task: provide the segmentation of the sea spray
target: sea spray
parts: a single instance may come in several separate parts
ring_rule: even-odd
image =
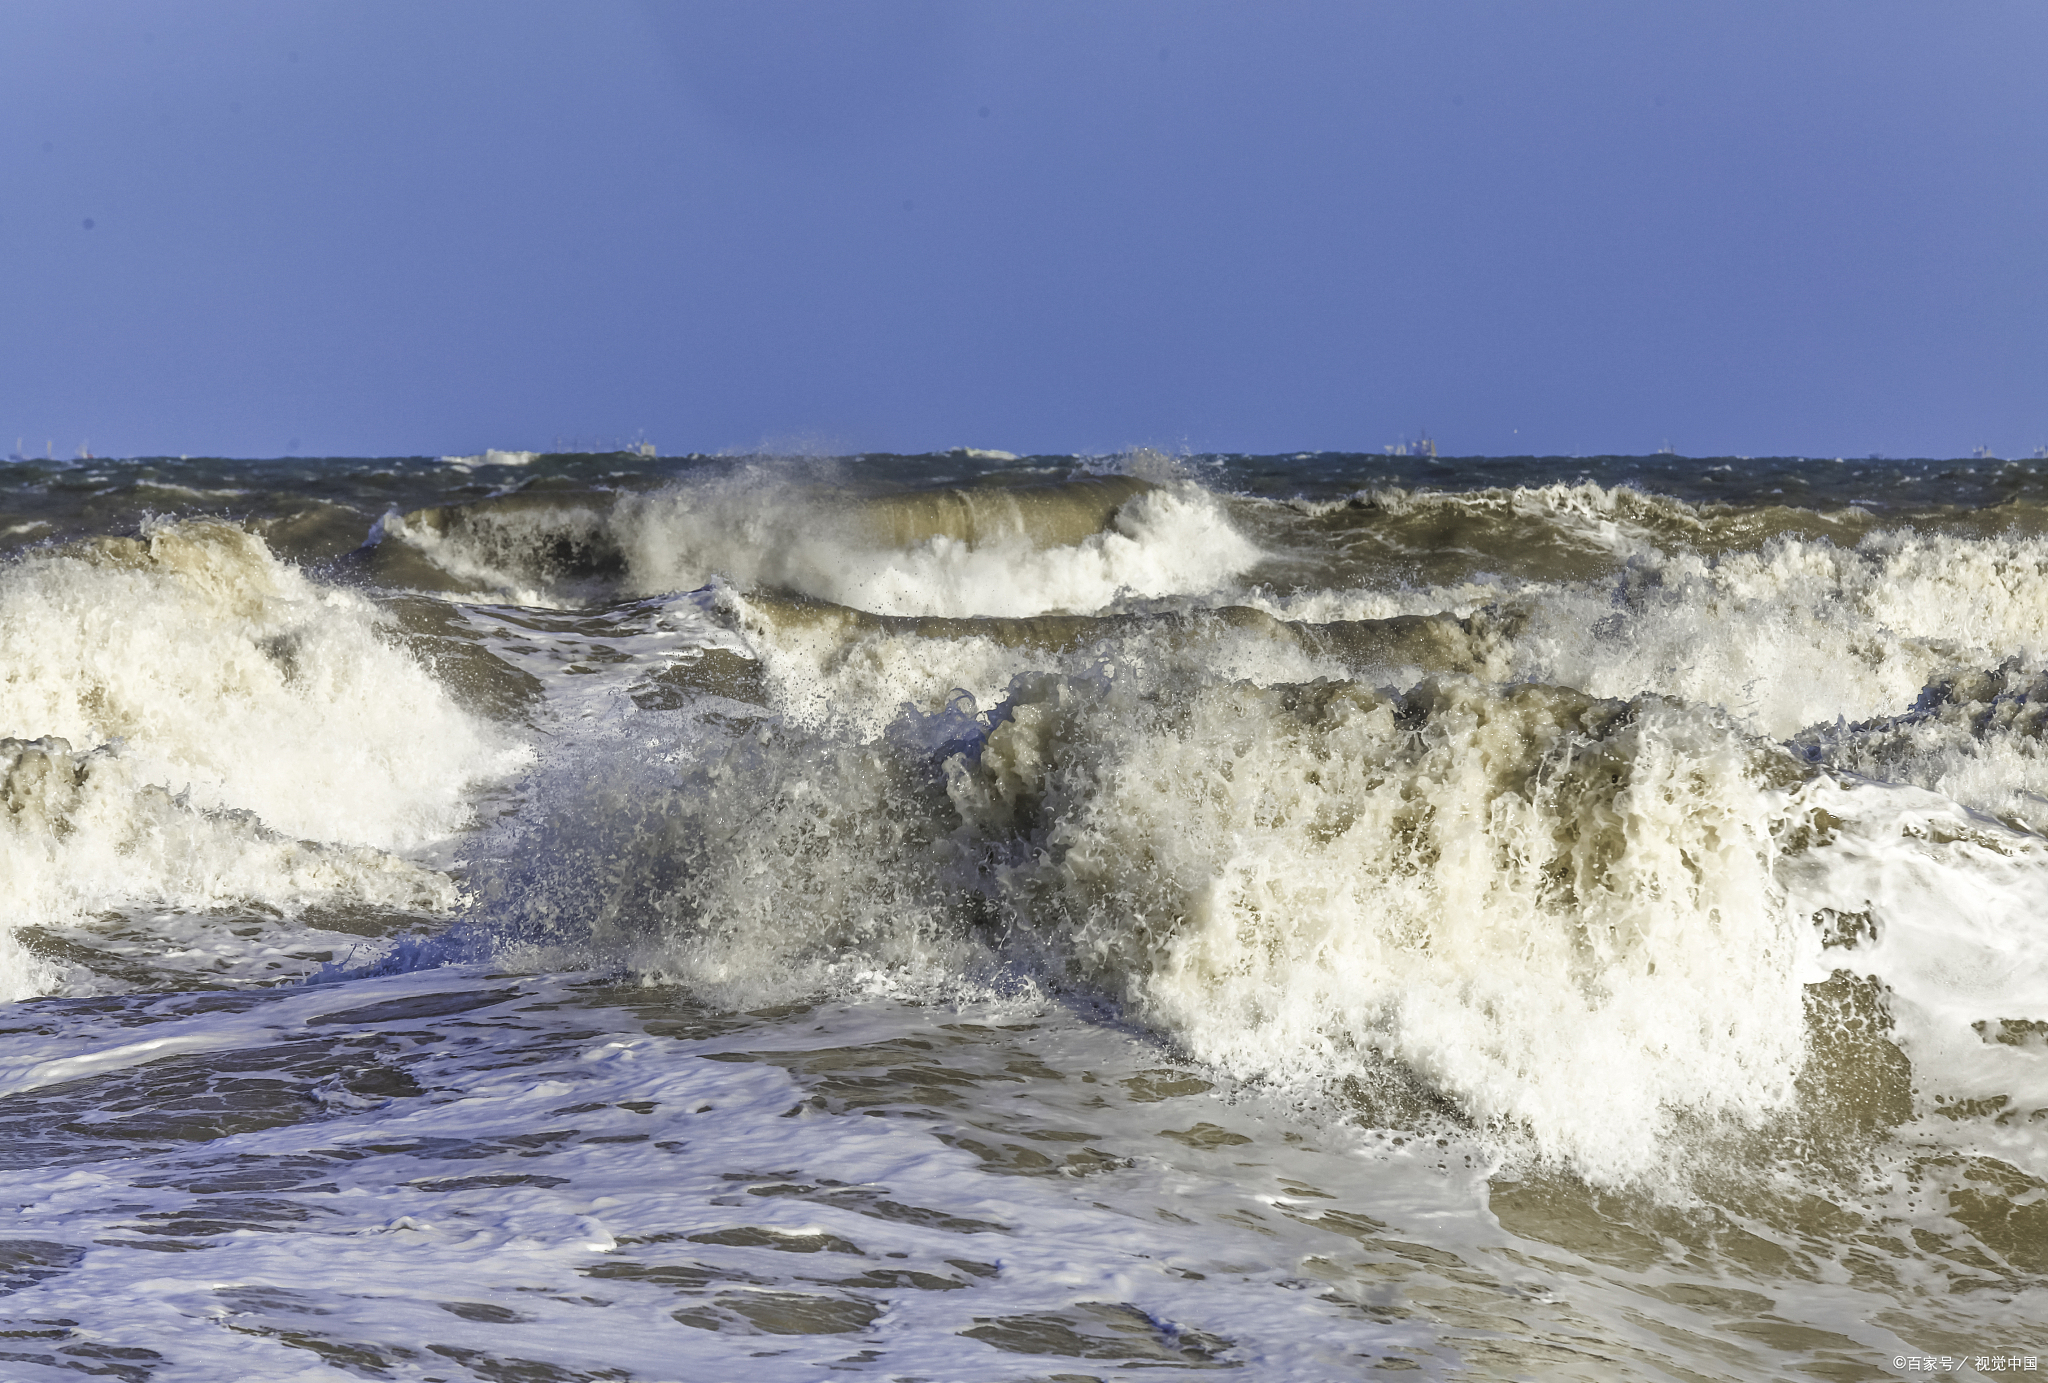
[[[1753,1122],[1785,1106],[1800,1064],[1801,953],[1817,945],[1789,914],[1772,875],[1772,822],[1783,809],[1771,754],[1710,716],[1654,701],[1618,704],[1540,685],[1494,690],[1466,679],[1433,679],[1400,699],[1348,684],[1202,686],[1173,698],[1121,678],[1021,687],[975,763],[951,762],[950,790],[986,857],[986,884],[1026,927],[1055,935],[1077,973],[1121,996],[1136,1013],[1202,1057],[1248,1075],[1334,1079],[1393,1057],[1433,1082],[1475,1119],[1529,1129],[1540,1148],[1596,1178],[1626,1176],[1652,1165],[1673,1111]]]
[[[1809,919],[1790,910],[1773,871],[1803,765],[1712,715],[1661,701],[1603,702],[1564,689],[1439,678],[1396,698],[1352,683],[1148,685],[1132,675],[1024,677],[985,715],[964,692],[938,714],[911,713],[879,738],[758,721],[696,744],[691,763],[652,763],[629,742],[592,753],[541,794],[526,834],[477,875],[480,926],[537,956],[602,958],[706,985],[747,1007],[852,983],[986,990],[996,972],[1108,996],[1173,1043],[1239,1074],[1323,1087],[1402,1064],[1464,1112],[1595,1178],[1627,1179],[1653,1166],[1674,1117],[1755,1125],[1787,1107],[1803,1058],[1803,991],[1821,942]]]
[[[527,490],[474,502],[385,515],[374,530],[367,559],[381,581],[414,589],[492,596],[525,604],[576,605],[613,595],[648,596],[695,588],[714,578],[894,614],[1027,616],[1051,611],[1092,612],[1125,597],[1153,597],[1218,589],[1258,561],[1259,551],[1235,530],[1219,498],[1186,481],[1160,485],[1122,476],[848,498],[800,473],[755,466],[644,492]]]
[[[975,929],[959,920],[959,892],[948,883],[950,810],[930,760],[898,744],[802,730],[765,720],[698,727],[688,752],[651,755],[642,736],[598,736],[582,740],[575,760],[543,767],[532,786],[532,806],[473,862],[467,919],[432,956],[484,953],[535,964],[626,967],[663,980],[683,980],[738,1008],[790,1002],[825,992],[918,992],[959,995],[986,990],[994,960]]]
[[[317,900],[442,911],[455,901],[451,882],[400,857],[466,826],[476,786],[517,766],[524,752],[514,741],[459,709],[433,675],[388,636],[376,608],[361,596],[315,584],[271,556],[260,538],[223,522],[153,524],[139,538],[106,538],[28,553],[0,570],[0,643],[25,652],[0,682],[9,810],[1,829],[13,924],[63,922],[127,904],[200,909],[234,903],[295,909]]]
[[[906,708],[932,715],[964,689],[981,705],[1000,703],[1018,676],[1057,669],[1078,675],[1118,666],[1148,681],[1243,679],[1264,685],[1332,678],[1405,686],[1435,672],[1504,676],[1512,659],[1517,621],[1512,614],[1484,607],[1468,615],[1404,615],[1323,623],[1281,621],[1252,606],[1217,606],[1104,616],[1055,615],[1017,618],[885,617],[827,603],[743,596],[726,588],[717,592],[717,605],[758,662],[766,693],[780,713],[807,724],[840,723],[877,735]]]
[[[1094,612],[1124,595],[1155,596],[1216,589],[1253,564],[1258,554],[1232,527],[1216,498],[1190,485],[1110,487],[1105,481],[1078,480],[1056,488],[962,494],[957,504],[920,514],[898,499],[863,510],[817,494],[718,494],[713,504],[687,488],[634,500],[621,519],[633,564],[632,582],[643,590],[688,588],[720,573],[746,588],[777,589],[886,614],[1029,616],[1046,612]],[[890,538],[904,532],[915,540],[900,547]]]
[[[89,462],[9,468],[0,606],[15,719],[0,725],[0,834],[15,993],[0,1058],[0,1133],[20,1209],[4,1262],[16,1372],[278,1377],[316,1365],[456,1379],[724,1370],[797,1380],[841,1372],[971,1379],[1233,1365],[1263,1376],[1856,1376],[1927,1355],[2038,1356],[2048,1307],[2048,963],[2037,722],[2045,471],[2023,464],[1331,457],[1029,458],[965,453],[828,460],[531,455],[318,462]]]

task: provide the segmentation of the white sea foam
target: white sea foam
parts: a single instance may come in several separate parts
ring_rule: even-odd
[[[952,762],[952,794],[983,852],[984,877],[1086,974],[1204,1058],[1259,1075],[1362,1073],[1367,1053],[1393,1055],[1452,1095],[1469,1115],[1529,1130],[1539,1147],[1596,1180],[1640,1175],[1666,1162],[1674,1118],[1755,1126],[1789,1107],[1804,1051],[1804,988],[1843,968],[1882,982],[1927,1115],[1962,1102],[2000,1119],[2037,1175],[2048,1171],[2037,1144],[2014,1125],[2048,1106],[2048,1071],[2026,1034],[2048,1030],[2048,846],[1928,792],[1801,777],[1791,758],[1714,715],[1651,699],[1602,708],[1546,687],[1492,688],[1454,678],[1424,685],[1400,703],[1354,688],[1273,688],[1213,683],[1160,696],[1156,685],[1063,679],[1018,688],[975,765]],[[1826,913],[1872,915],[1875,939],[1823,951],[1817,921]]]
[[[714,723],[694,719],[679,745],[673,720],[643,716],[583,729],[572,752],[541,769],[520,823],[508,824],[472,868],[473,903],[467,923],[421,958],[486,954],[523,965],[607,964],[686,981],[741,1008],[784,1002],[817,993],[926,993],[955,996],[980,990],[990,961],[985,947],[959,926],[945,879],[949,818],[927,765],[883,745],[809,734],[764,723],[722,734]]]
[[[26,1319],[75,1321],[18,1342],[10,1378],[75,1378],[70,1362],[146,1358],[166,1374],[227,1378],[330,1377],[311,1350],[403,1376],[725,1378],[801,1383],[832,1374],[1008,1383],[1040,1335],[1100,1363],[1237,1368],[1260,1378],[1334,1378],[1379,1355],[1449,1371],[1464,1343],[1429,1319],[1362,1318],[1346,1295],[1358,1285],[1326,1255],[1392,1257],[1356,1209],[1433,1228],[1429,1292],[1443,1266],[1508,1271],[1483,1211],[1483,1167],[1466,1148],[1394,1148],[1347,1128],[1323,1129],[1159,1066],[1147,1045],[1044,1008],[934,1011],[880,1003],[810,1009],[796,1028],[752,1020],[730,1037],[665,1020],[662,991],[617,992],[637,1013],[590,1006],[573,979],[450,971],[272,993],[247,1009],[159,1019],[109,1051],[85,1034],[11,1036],[0,1047],[0,1078],[37,1085],[127,1068],[140,1085],[182,1056],[234,1061],[236,1083],[308,1087],[288,1115],[204,1144],[122,1149],[123,1195],[109,1204],[106,1162],[18,1168],[13,1310]],[[826,1110],[809,1064],[864,1081],[916,1117],[872,1118]],[[976,1153],[985,1137],[1033,1142],[1090,1174],[1004,1175]],[[997,1134],[914,1101],[985,1085],[1002,1093]],[[159,1247],[200,1238],[216,1271],[167,1273]],[[435,1098],[380,1095],[375,1078],[409,1071]]]
[[[753,600],[727,590],[722,602],[761,665],[777,711],[805,724],[841,724],[873,737],[897,720],[906,706],[935,715],[964,690],[977,706],[996,706],[1017,678],[1028,673],[1056,669],[1082,674],[1106,667],[1142,679],[1195,673],[1272,684],[1346,675],[1340,658],[1311,650],[1281,626],[1251,627],[1201,617],[1118,622],[1058,646],[1005,639],[1003,629],[947,629],[945,637],[905,627],[861,623],[850,612]]]
[[[1709,528],[1693,505],[1626,487],[1608,487],[1583,481],[1450,494],[1386,487],[1364,491],[1345,500],[1330,502],[1297,502],[1301,512],[1319,516],[1358,505],[1399,519],[1430,515],[1455,516],[1458,527],[1468,531],[1518,522],[1561,543],[1626,558],[1654,551],[1658,537],[1679,534],[1704,537]],[[1510,559],[1523,555],[1503,549],[1497,555]]]
[[[1928,674],[1971,649],[1939,635],[1949,567],[1966,584],[1999,572],[2007,597],[1976,597],[1980,639],[2023,643],[2043,618],[2016,594],[2038,564],[2028,541],[1886,536],[1853,548],[1794,537],[1720,557],[1637,554],[1617,582],[1514,583],[1316,596],[1315,615],[1355,617],[1498,608],[1479,668],[1489,680],[1544,675],[1636,703],[1617,729],[1588,728],[1566,692],[1446,679],[1413,707],[1353,688],[1340,723],[1303,725],[1289,685],[1347,673],[1301,632],[1199,614],[1107,621],[1085,638],[870,621],[816,607],[719,596],[760,664],[773,710],[791,722],[736,745],[726,763],[638,781],[632,812],[566,795],[556,821],[624,820],[617,841],[560,837],[579,860],[665,859],[690,882],[660,898],[644,878],[554,912],[660,919],[628,948],[645,963],[761,998],[878,977],[978,972],[977,947],[957,948],[964,857],[984,890],[1082,976],[1200,1055],[1242,1072],[1326,1077],[1392,1057],[1436,1084],[1473,1117],[1532,1134],[1536,1146],[1597,1178],[1628,1178],[1655,1164],[1677,1121],[1757,1126],[1788,1107],[1804,1059],[1804,987],[1826,976],[1813,914],[1871,865],[1853,850],[1804,848],[1789,866],[1778,848],[1822,786],[1790,787],[1812,771],[1765,742],[1821,719],[1910,703]],[[2032,1016],[2016,1001],[2008,1014],[1967,1003],[1899,1039],[1933,1070],[1985,1045],[1969,1024]],[[990,743],[978,768],[955,770],[953,815],[925,799],[914,757],[949,740]],[[1967,801],[2020,790],[1979,754],[1980,785],[1939,778]],[[2041,895],[2041,877],[2021,869],[1999,894],[2012,918]],[[1016,575],[1047,550],[957,546]],[[1183,593],[1121,607],[1194,611],[1222,595]],[[1922,846],[1894,822],[1886,870]],[[758,583],[852,591],[782,569]],[[1698,708],[1641,696],[1645,686],[1679,687]],[[906,613],[950,608],[928,585]],[[1938,909],[1896,925],[1938,933]],[[1980,1098],[1985,1082],[1955,1081],[1956,1098]],[[1267,608],[1299,616],[1304,603],[1264,598]],[[1890,965],[1928,972],[1900,949]]]
[[[1239,683],[1201,687],[1165,707],[1134,688],[1054,680],[1018,698],[973,767],[954,761],[953,800],[992,848],[989,880],[1086,975],[1201,1056],[1247,1074],[1326,1078],[1371,1069],[1377,1053],[1396,1057],[1452,1094],[1472,1117],[1530,1129],[1541,1148],[1597,1178],[1635,1175],[1654,1165],[1673,1114],[1754,1122],[1786,1105],[1801,1058],[1799,957],[1816,942],[1789,917],[1771,873],[1776,795],[1756,781],[1755,747],[1711,717],[1654,702],[1623,708],[1540,687],[1500,694],[1463,680],[1426,685],[1406,707],[1354,686],[1262,689]]]
[[[10,818],[0,833],[0,851],[20,918],[60,921],[138,902],[199,908],[254,901],[285,909],[335,899],[386,907],[441,911],[454,903],[455,889],[445,876],[373,847],[295,838],[267,828],[253,811],[196,808],[188,791],[174,795],[142,772],[143,757],[109,746],[78,755],[59,737],[34,741],[0,740],[0,766]]]
[[[1796,748],[1815,762],[1880,781],[1909,784],[1936,791],[1962,805],[2038,834],[2048,831],[2048,753],[2044,753],[2043,729],[2048,727],[2048,673],[2017,657],[1995,668],[1969,668],[1934,679],[1907,713],[1854,724],[1816,727],[1797,737]]]
[[[546,608],[580,604],[599,591],[577,573],[561,571],[561,557],[609,547],[611,496],[599,494],[575,498],[542,495],[539,504],[517,498],[495,506],[454,507],[403,514],[394,510],[380,517],[370,531],[369,545],[404,544],[428,560],[431,589],[456,589],[474,597],[484,596],[509,604]]]
[[[778,466],[757,466],[684,481],[650,494],[519,492],[475,503],[385,514],[372,531],[370,545],[404,544],[432,564],[425,569],[391,566],[386,579],[478,593],[521,604],[571,606],[627,596],[661,596],[723,579],[745,590],[773,590],[887,614],[1024,616],[1056,611],[1089,612],[1123,601],[1226,592],[1263,554],[1233,526],[1225,502],[1190,481],[1117,474],[1036,485],[959,487],[848,498],[810,474]]]
[[[816,992],[979,992],[1007,965],[1117,996],[1139,1020],[1237,1073],[1321,1083],[1403,1061],[1467,1111],[1595,1177],[1627,1178],[1652,1168],[1676,1117],[1752,1125],[1788,1106],[1803,1055],[1803,984],[1819,939],[1787,905],[1772,869],[1792,758],[1760,747],[1713,716],[1653,701],[1626,707],[1544,687],[1501,691],[1453,678],[1400,703],[1346,683],[1277,688],[1186,679],[1164,698],[1153,683],[1101,675],[1022,679],[989,724],[968,699],[874,741],[759,724],[693,761],[628,741],[580,756],[531,809],[526,837],[491,851],[505,862],[479,874],[480,924],[509,959],[604,955],[709,987],[740,1007]],[[993,952],[976,914],[1014,930]],[[932,763],[946,763],[946,794],[932,782]]]
[[[756,468],[638,498],[531,491],[417,512],[347,571],[395,586],[492,592],[552,610],[401,603],[407,635],[355,594],[309,583],[237,528],[191,523],[1,566],[0,862],[11,913],[94,969],[76,992],[285,978],[333,952],[326,985],[23,1005],[0,1058],[29,1145],[9,1287],[17,1314],[79,1322],[9,1344],[23,1375],[65,1377],[110,1344],[214,1377],[345,1366],[480,1377],[625,1368],[663,1378],[677,1355],[768,1378],[858,1371],[967,1379],[1188,1364],[1312,1378],[1415,1363],[1426,1376],[1580,1366],[1605,1376],[1763,1375],[1974,1341],[2009,1350],[2043,1317],[2042,1184],[2048,1173],[2048,867],[2036,684],[2048,565],[2035,539],[1896,533],[1764,513],[1789,536],[1751,542],[1715,512],[1583,485],[1447,498],[1381,493],[1371,511],[1217,498],[1175,463],[1123,458],[1082,484],[893,492]],[[544,746],[514,795],[478,792],[518,751],[451,703],[398,637],[446,651]],[[343,934],[375,909],[454,914],[449,933],[369,937],[360,972]],[[459,900],[433,842],[485,803]],[[164,1276],[169,1233],[223,1270]],[[616,985],[618,970],[684,981],[686,994]],[[0,961],[17,994],[39,978],[18,947]],[[389,974],[455,957],[487,966]]]
[[[1258,550],[1232,527],[1222,503],[1204,490],[1185,484],[1146,490],[1120,505],[1107,528],[1071,542],[1041,547],[1026,530],[981,543],[941,533],[904,548],[877,540],[866,517],[824,498],[746,478],[622,500],[615,523],[630,562],[632,589],[645,594],[693,588],[721,575],[744,589],[775,588],[878,613],[953,616],[1015,616],[1100,610],[1119,599],[1222,590],[1258,560]],[[984,502],[998,505],[1005,497],[996,490]]]
[[[2048,648],[2048,540],[2026,537],[1978,538],[1887,530],[1851,546],[1789,535],[1768,540],[1760,549],[1719,553],[1638,551],[1615,579],[1557,582],[1512,579],[1413,589],[1316,590],[1281,596],[1249,591],[1242,600],[1285,619],[1325,621],[1505,605],[1526,619],[1518,634],[1512,675],[1578,687],[1600,696],[1630,697],[1653,692],[1724,709],[1760,733],[1783,739],[1813,725],[1899,714],[1912,705],[1922,686],[1939,673],[1963,667],[1989,667],[2016,653]]]
[[[531,464],[541,454],[532,451],[488,449],[481,454],[462,456],[445,456],[438,458],[443,464],[457,469],[468,470],[480,465],[505,466],[523,466]]]
[[[1983,1024],[2048,1018],[2048,934],[2030,920],[2048,889],[2045,847],[1929,793],[1843,786],[1715,714],[1649,698],[1624,706],[1553,688],[1439,679],[1398,700],[1350,684],[1270,685],[1201,677],[1204,648],[1140,669],[1126,646],[1120,675],[1098,669],[1018,679],[984,716],[969,696],[873,735],[840,716],[819,733],[766,721],[729,738],[642,719],[564,764],[480,886],[492,901],[476,918],[503,958],[552,963],[598,955],[694,982],[743,1007],[816,993],[982,993],[1008,971],[1103,990],[1198,1057],[1243,1074],[1318,1084],[1405,1065],[1479,1121],[1596,1180],[1628,1180],[1664,1166],[1679,1125],[1755,1128],[1790,1109],[1805,1060],[1805,991],[1837,968],[1874,975],[1896,995],[1895,1017],[1927,1098],[2048,1102],[2022,1069],[2031,1049],[1982,1039]],[[1823,951],[1817,916],[1867,909],[1882,897],[1881,945]],[[1983,954],[1967,963],[1939,938],[1969,936]],[[2000,966],[2018,967],[2003,988],[1982,989]],[[944,763],[948,796],[935,796],[929,774]]]
[[[1781,738],[1817,722],[1892,714],[1907,708],[1933,674],[1961,665],[1993,665],[2015,651],[2041,648],[2048,637],[2048,542],[2030,538],[1976,539],[1886,531],[1848,549],[1823,541],[1780,537],[1756,552],[1730,553],[1713,560],[1683,553],[1625,580],[1612,602],[1618,619],[1602,629],[1580,603],[1577,641],[1570,641],[1558,619],[1552,645],[1535,653],[1558,664],[1568,680],[1601,694],[1635,694],[1649,686],[1742,715],[1763,732]]]
[[[0,727],[14,733],[3,758],[11,807],[0,841],[7,854],[14,921],[56,921],[133,902],[206,908],[235,900],[292,908],[317,897],[392,906],[445,908],[454,898],[448,880],[395,857],[464,827],[474,786],[515,766],[524,752],[458,708],[426,669],[382,633],[376,609],[359,596],[314,584],[270,555],[259,538],[225,523],[159,524],[139,539],[110,539],[32,554],[0,570],[0,644],[21,654],[0,686]],[[9,986],[17,993],[37,982],[26,975]]]
[[[1918,1111],[1925,1117],[1921,1136],[2001,1145],[2002,1153],[2037,1176],[2048,1177],[2048,1150],[2023,1130],[2048,1112],[2048,1056],[2027,1034],[2048,1030],[2048,842],[1966,811],[1944,796],[1917,788],[1822,781],[1803,794],[1803,806],[1824,814],[1820,843],[1784,865],[1796,908],[1804,914],[1826,909],[1862,922],[1844,942],[1815,957],[1811,979],[1832,968],[1880,980],[1897,1039],[1912,1061]],[[1974,1108],[1968,1128],[1958,1127],[1958,1110]]]

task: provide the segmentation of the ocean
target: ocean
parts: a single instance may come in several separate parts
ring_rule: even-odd
[[[2048,1313],[2048,461],[1419,455],[662,457],[638,452],[381,459],[19,461],[0,467],[0,1162],[13,1208],[0,1235],[0,1376],[10,1380],[926,1380],[1134,1380],[1204,1370],[1262,1379],[1864,1379],[2040,1373]]]

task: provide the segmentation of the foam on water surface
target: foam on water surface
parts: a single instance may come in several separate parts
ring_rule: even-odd
[[[22,654],[0,684],[0,766],[9,810],[0,830],[12,926],[61,924],[129,906],[203,909],[242,904],[294,911],[316,903],[443,912],[455,901],[451,882],[408,856],[471,823],[475,788],[518,767],[525,749],[458,708],[427,668],[394,642],[368,600],[312,581],[273,558],[259,537],[219,522],[154,526],[138,538],[105,538],[28,555],[0,572],[0,641]],[[8,984],[17,996],[48,982],[49,970],[18,955]]]
[[[1411,463],[1463,485],[1331,458],[1019,458],[962,453],[837,461],[515,455],[383,463],[113,463],[25,478],[9,502],[33,542],[0,569],[0,777],[12,1016],[0,1026],[0,1107],[25,1210],[0,1255],[8,1376],[510,1378],[1131,1377],[1216,1368],[1282,1378],[1874,1376],[1918,1354],[2039,1354],[2048,1280],[2048,850],[2040,840],[2041,502],[2026,474],[1953,478],[1781,462],[1687,478],[1651,463]]]
[[[716,577],[889,614],[1023,616],[1058,611],[1089,612],[1121,599],[1218,590],[1257,560],[1258,550],[1235,530],[1217,497],[1183,480],[1160,485],[1129,477],[1078,477],[1054,484],[988,486],[848,497],[810,477],[772,468],[719,474],[644,493],[525,491],[477,504],[386,515],[374,536],[378,546],[397,545],[426,560],[428,569],[393,564],[391,574],[401,583],[500,595],[528,604],[582,601],[607,580],[621,594],[643,596],[696,588]]]
[[[1860,1321],[1856,1290],[1822,1280],[1772,1283],[1675,1243],[1624,1265],[1508,1229],[1486,1211],[1487,1154],[1470,1142],[1327,1124],[1222,1085],[1148,1047],[1043,1004],[950,1011],[873,1002],[750,1015],[707,1011],[682,994],[550,977],[442,971],[202,1005],[172,998],[126,1002],[121,1044],[96,1061],[50,1055],[82,1041],[61,1000],[22,1013],[41,1030],[0,1035],[41,1055],[33,1088],[0,1098],[22,1207],[6,1249],[13,1376],[44,1379],[109,1360],[145,1379],[220,1376],[811,1378],[820,1371],[998,1380],[1035,1367],[1109,1378],[1219,1368],[1320,1378],[1393,1367],[1427,1376],[1667,1377],[1703,1349],[1731,1369],[1919,1350],[1926,1340]]]

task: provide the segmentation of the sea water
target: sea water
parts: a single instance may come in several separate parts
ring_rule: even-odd
[[[10,1379],[1083,1380],[1222,1369],[1262,1378],[1844,1379],[2039,1372],[2048,1317],[2048,476],[2042,463],[1298,456],[1028,458],[969,451],[910,457],[537,455],[381,460],[18,463],[0,472],[0,1152],[14,1209],[0,1239],[0,1375]]]

